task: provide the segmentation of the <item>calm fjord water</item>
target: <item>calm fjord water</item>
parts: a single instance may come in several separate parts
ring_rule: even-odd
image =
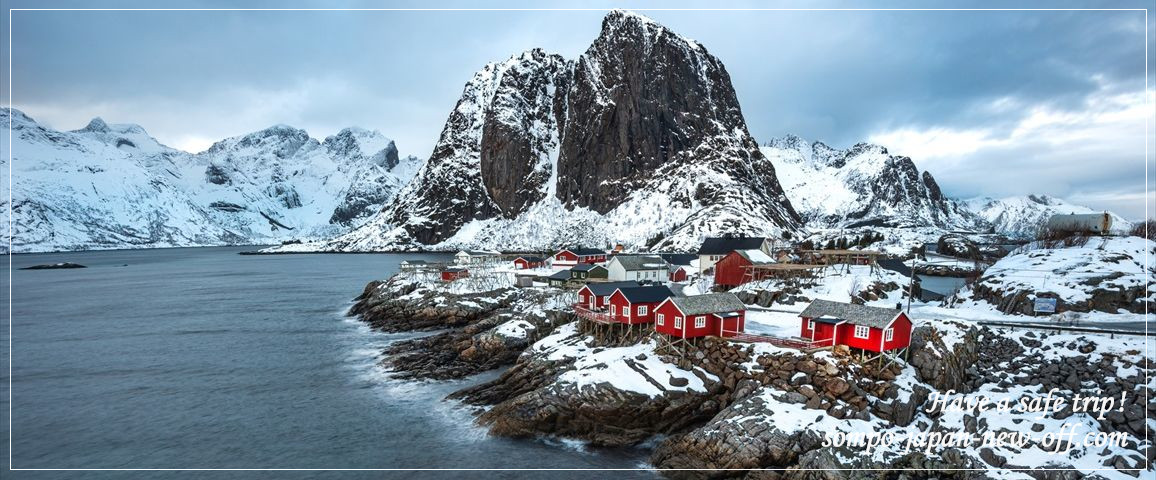
[[[12,463],[14,468],[638,468],[648,453],[641,449],[589,452],[539,441],[492,438],[473,425],[469,408],[442,399],[450,392],[475,381],[410,383],[390,380],[376,363],[382,346],[407,335],[378,334],[343,314],[367,281],[393,274],[402,258],[437,258],[433,255],[313,255],[237,256],[240,247],[175,249],[22,255],[12,256],[14,267],[69,261],[89,266],[85,269],[12,271]],[[393,475],[376,472],[203,472],[159,474],[163,476],[294,478],[379,478]],[[25,472],[5,472],[13,478],[91,478],[94,472]],[[98,472],[99,478],[156,477],[159,472]],[[8,371],[4,368],[4,429],[8,430]],[[439,477],[473,477],[477,472],[441,472]],[[7,358],[8,330],[2,339]]]

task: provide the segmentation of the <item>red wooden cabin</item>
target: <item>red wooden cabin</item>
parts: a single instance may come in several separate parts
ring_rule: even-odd
[[[673,293],[668,287],[660,285],[655,286],[620,287],[609,297],[609,313],[616,322],[631,324],[649,323],[653,321],[655,308],[666,299],[672,297]]]
[[[745,327],[745,306],[733,293],[717,293],[682,297],[671,297],[661,303],[655,310],[655,331],[677,338],[694,338],[712,335],[730,337],[743,332]]]
[[[912,323],[908,316],[899,310],[823,300],[816,300],[801,313],[801,337],[814,340],[818,345],[843,345],[877,353],[892,350],[907,348],[910,341]]]
[[[670,270],[669,277],[669,281],[676,282],[683,282],[687,280],[689,276],[688,270],[692,267],[682,265],[672,265]]]
[[[582,287],[577,293],[577,304],[589,310],[598,311],[604,310],[609,304],[609,297],[619,288],[628,288],[641,286],[637,282],[633,281],[626,281],[622,282],[604,282],[590,283]]]
[[[604,250],[584,248],[575,248],[571,249],[564,249],[553,255],[553,266],[568,267],[583,263],[591,264],[596,263],[605,262],[607,258],[607,254]]]
[[[542,257],[530,256],[520,256],[514,260],[514,265],[516,269],[529,269],[540,268],[544,266],[545,261]]]
[[[465,268],[452,267],[446,269],[441,272],[441,280],[448,282],[469,277],[469,270]]]
[[[761,250],[750,249],[752,250],[736,250],[729,253],[715,264],[714,285],[730,288],[736,287],[750,281],[762,279],[748,275],[748,266],[767,265],[776,263],[771,257]]]

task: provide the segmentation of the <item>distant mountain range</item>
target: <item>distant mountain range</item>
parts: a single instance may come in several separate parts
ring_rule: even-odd
[[[16,252],[278,243],[289,239],[322,238],[343,232],[378,210],[415,174],[421,162],[413,157],[400,158],[395,143],[377,132],[351,128],[318,142],[304,131],[282,125],[218,142],[203,153],[191,154],[162,145],[135,124],[107,124],[97,117],[81,130],[63,132],[46,128],[18,110],[0,109],[0,122],[13,128],[11,207],[14,227],[12,248]],[[0,164],[8,164],[7,144],[0,156]],[[2,206],[6,209],[9,195],[3,195]]]
[[[483,67],[466,84],[428,161],[400,156],[394,143],[377,132],[350,128],[319,142],[302,130],[282,125],[218,142],[206,151],[195,155],[163,146],[136,125],[109,125],[97,118],[84,129],[65,133],[45,128],[18,111],[3,111],[1,121],[14,121],[13,247],[17,252],[59,250],[268,243],[302,240],[271,251],[365,251],[487,249],[537,250],[569,245],[599,247],[622,244],[633,250],[692,251],[705,236],[751,235],[804,237],[867,228],[894,232],[906,242],[930,241],[945,231],[994,231],[1016,236],[1030,236],[1050,214],[1093,211],[1044,196],[959,201],[945,196],[930,173],[918,170],[911,158],[891,154],[884,146],[861,144],[842,150],[789,135],[759,146],[749,133],[726,67],[703,46],[639,15],[615,9],[604,18],[600,34],[579,58],[571,60],[536,48]]]

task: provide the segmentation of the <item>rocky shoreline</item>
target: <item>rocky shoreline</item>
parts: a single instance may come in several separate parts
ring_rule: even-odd
[[[946,431],[956,424],[978,433],[994,427],[976,412],[950,421],[946,413],[925,411],[933,391],[980,392],[1057,388],[1069,392],[1134,392],[1129,403],[1097,424],[1103,432],[1121,431],[1142,440],[1156,409],[1143,403],[1143,374],[1155,367],[1146,358],[1125,360],[1115,353],[1096,353],[1095,341],[1048,335],[998,332],[971,324],[936,322],[916,328],[906,367],[897,362],[864,361],[844,350],[806,352],[707,338],[681,353],[662,349],[651,331],[609,336],[588,327],[566,311],[567,294],[554,290],[504,288],[483,292],[452,292],[439,285],[424,284],[400,274],[385,281],[370,282],[349,312],[382,332],[437,331],[429,336],[397,342],[386,348],[383,364],[397,378],[440,380],[461,378],[506,367],[498,378],[453,392],[448,398],[479,407],[477,423],[494,435],[519,438],[556,437],[580,440],[594,447],[624,447],[658,440],[650,462],[671,478],[860,478],[863,472],[807,470],[827,468],[911,468],[910,479],[948,468],[1021,468],[1034,478],[1068,478],[1055,471],[1031,470],[1040,465],[1020,465],[991,449],[948,449],[936,454],[888,452],[867,456],[846,447],[822,447],[824,434],[848,425],[870,429]],[[1129,451],[1107,456],[1101,463],[1109,468],[1147,468],[1154,459],[1134,441]],[[968,478],[982,476],[975,472],[938,472],[937,476]]]

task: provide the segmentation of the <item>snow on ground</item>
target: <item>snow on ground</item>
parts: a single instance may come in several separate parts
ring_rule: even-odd
[[[1046,248],[1037,241],[1018,249],[997,262],[985,271],[979,283],[984,286],[1007,295],[1020,291],[1057,293],[1067,304],[1089,300],[1094,289],[1130,288],[1153,283],[1153,272],[1145,267],[1145,259],[1156,255],[1156,242],[1138,237],[1090,238],[1084,245],[1056,248]],[[1156,290],[1150,289],[1148,298],[1156,301]]]
[[[655,351],[656,346],[652,340],[626,347],[588,347],[592,337],[579,334],[576,323],[569,323],[558,328],[553,334],[542,339],[531,348],[535,351],[544,354],[546,359],[554,361],[574,359],[573,369],[565,372],[557,378],[559,383],[572,384],[584,388],[599,384],[607,384],[619,390],[634,392],[652,397],[661,395],[666,391],[687,391],[706,392],[705,383],[700,375],[716,382],[718,378],[696,367],[696,371],[688,371],[662,361]],[[682,387],[670,386],[670,378],[685,378],[689,384]]]
[[[523,339],[528,338],[530,332],[536,330],[536,327],[528,321],[521,319],[515,319],[506,322],[495,328],[494,332],[501,336],[511,338],[519,338]]]
[[[800,294],[813,300],[820,299],[843,302],[850,302],[852,294],[861,292],[877,282],[883,283],[894,282],[904,288],[909,282],[909,278],[894,271],[878,268],[873,272],[870,266],[854,265],[833,265],[827,267],[820,278],[815,280],[814,285],[802,286]],[[765,280],[746,284],[731,290],[755,292],[761,290],[773,291],[782,289],[784,285],[781,280]],[[900,301],[900,290],[887,293],[889,297],[867,302],[867,305],[892,308]],[[797,304],[792,306],[786,305],[775,307],[789,310],[803,311],[807,304]]]
[[[796,337],[800,335],[801,321],[797,313],[756,309],[747,309],[745,329],[747,333],[766,335],[784,338]]]

